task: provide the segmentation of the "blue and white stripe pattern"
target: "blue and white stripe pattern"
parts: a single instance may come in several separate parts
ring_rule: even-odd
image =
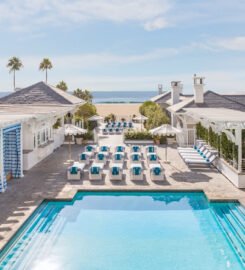
[[[3,141],[3,168],[2,168],[4,172],[3,187],[1,185],[0,190],[0,192],[6,189],[7,184],[6,179],[6,175],[10,173],[13,178],[17,178],[21,177],[22,173],[21,162],[22,155],[21,150],[21,125],[19,124],[3,129],[3,138],[1,138]]]

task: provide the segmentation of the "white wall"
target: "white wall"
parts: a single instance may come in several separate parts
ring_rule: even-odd
[[[240,188],[245,188],[245,174],[238,174],[238,172],[222,159],[219,158],[215,160],[213,164],[217,167],[217,169],[237,187]]]

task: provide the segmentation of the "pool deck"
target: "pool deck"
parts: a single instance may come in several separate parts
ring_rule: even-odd
[[[78,191],[88,190],[99,191],[126,191],[130,190],[135,191],[203,191],[210,201],[238,201],[245,206],[245,190],[240,190],[235,187],[221,174],[215,168],[198,168],[190,170],[180,157],[175,147],[168,147],[168,159],[172,162],[169,164],[163,163],[165,150],[163,147],[159,147],[158,152],[161,160],[160,161],[165,170],[166,179],[164,181],[154,182],[150,181],[148,166],[144,159],[145,177],[144,181],[132,182],[129,178],[129,160],[127,160],[124,169],[124,179],[121,181],[110,181],[108,172],[109,164],[105,168],[105,175],[102,181],[88,181],[88,171],[86,170],[83,177],[80,181],[67,181],[66,174],[66,170],[69,165],[67,161],[68,155],[68,146],[63,144],[58,150],[25,174],[24,178],[10,181],[6,192],[0,195],[0,203],[1,207],[0,218],[0,249],[2,249],[10,239],[44,199],[60,199],[71,200]],[[122,136],[113,135],[106,138],[100,138],[100,144],[108,144],[112,146],[118,144],[122,143]],[[79,153],[83,152],[83,146],[72,145],[72,158],[77,160]]]

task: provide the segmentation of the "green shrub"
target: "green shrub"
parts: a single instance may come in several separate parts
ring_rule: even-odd
[[[146,131],[136,132],[138,131],[128,131],[130,132],[126,132],[124,135],[125,140],[153,140],[153,135]]]
[[[82,138],[85,140],[94,140],[94,135],[92,131],[88,131],[87,133],[81,135],[81,139]]]

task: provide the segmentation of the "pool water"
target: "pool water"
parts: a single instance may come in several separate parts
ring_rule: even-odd
[[[152,192],[142,193],[89,192],[85,193],[79,192],[72,202],[58,202],[53,201],[45,202],[40,206],[12,240],[0,254],[0,269],[56,270],[65,269],[78,270],[82,269],[91,270],[95,269],[104,270],[140,269],[203,270],[245,269],[244,235],[245,211],[243,207],[236,203],[209,203],[203,193],[176,193],[172,192],[156,193]]]

